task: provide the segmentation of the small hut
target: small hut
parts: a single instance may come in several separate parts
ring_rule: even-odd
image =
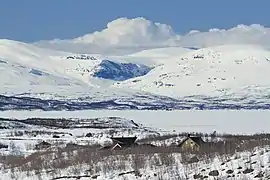
[[[111,148],[112,150],[117,149],[129,148],[135,146],[136,144],[135,142],[137,139],[136,135],[135,137],[111,137],[111,138],[113,142],[113,144]]]
[[[202,138],[198,136],[194,136],[188,135],[178,146],[184,150],[199,151],[200,149],[205,143]]]

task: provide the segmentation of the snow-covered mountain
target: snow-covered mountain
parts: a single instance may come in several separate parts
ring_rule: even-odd
[[[149,66],[142,64],[143,59],[140,60],[135,58],[133,63],[132,58],[125,59],[120,56],[114,57],[109,57],[96,54],[79,54],[50,50],[36,47],[36,46],[20,42],[5,40],[0,40],[0,85],[0,110],[17,109],[68,110],[87,109],[165,109],[170,107],[175,103],[171,103],[176,100],[161,96],[149,93],[126,89],[122,89],[111,87],[114,82],[121,81],[139,76],[143,76],[155,67],[155,63],[148,63]]]
[[[40,86],[40,88],[49,87],[53,89],[59,87],[79,87],[83,89],[87,87],[99,87],[107,83],[98,83],[104,79],[109,81],[116,80],[124,80],[144,75],[150,71],[150,67],[140,64],[136,64],[128,62],[119,62],[107,59],[107,58],[100,55],[94,55],[76,54],[56,51],[38,48],[33,45],[7,40],[0,40],[0,66],[1,70],[0,73],[2,78],[0,79],[1,85],[1,92],[3,93],[19,90],[30,90],[34,87]]]
[[[254,45],[227,45],[198,49],[177,47],[157,48],[122,56],[105,56],[97,54],[79,54],[50,50],[19,42],[6,40],[1,40],[0,58],[1,78],[1,93],[2,111],[11,107],[15,109],[23,109],[22,104],[27,105],[27,109],[32,107],[49,110],[54,109],[87,109],[91,108],[142,109],[174,108],[178,109],[205,108],[268,108],[268,96],[270,84],[266,79],[269,73],[270,51],[265,47]],[[25,99],[25,97],[33,97],[42,99]],[[68,102],[60,102],[51,100],[68,100]],[[15,96],[22,99],[16,99],[6,96]],[[9,102],[18,102],[10,107]]]
[[[270,84],[267,80],[270,70],[270,51],[260,46],[250,45],[225,45],[221,46],[218,46],[196,50],[175,57],[163,64],[157,67],[145,76],[131,79],[123,82],[117,82],[114,86],[121,88],[130,88],[168,96],[173,97],[179,97],[199,95],[204,96],[214,96],[227,95],[235,93],[250,93],[254,95],[255,91],[263,92],[270,87]]]
[[[23,109],[21,104],[26,104],[27,108],[36,107],[46,109],[60,108],[69,109],[109,108],[156,109],[174,109],[211,108],[209,109],[230,108],[236,109],[243,108],[269,108],[269,102],[270,84],[267,80],[270,70],[270,47],[266,41],[270,35],[269,28],[258,25],[246,26],[242,25],[226,30],[212,29],[207,32],[192,31],[185,35],[177,35],[169,25],[152,22],[143,18],[128,19],[120,18],[108,24],[104,30],[69,40],[63,40],[43,41],[29,44],[10,40],[0,40],[0,105],[0,109],[4,110],[8,109],[11,102],[17,102],[12,104],[12,108]]]

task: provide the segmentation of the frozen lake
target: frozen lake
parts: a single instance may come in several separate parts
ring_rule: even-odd
[[[158,128],[165,130],[181,132],[206,132],[210,133],[214,131],[221,133],[247,134],[254,133],[270,132],[270,111],[257,110],[259,111],[251,110],[243,110],[239,111],[233,110],[208,110],[201,111],[197,110],[189,111],[147,111],[125,110],[104,110],[100,111],[92,110],[83,110],[81,111],[10,111],[0,112],[0,117],[5,118],[11,118],[46,117],[59,117],[88,118],[98,117],[117,116],[132,119],[136,122],[141,123],[147,126]]]

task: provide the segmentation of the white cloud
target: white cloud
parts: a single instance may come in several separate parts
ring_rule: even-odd
[[[237,25],[237,26],[227,30],[221,29],[211,29],[207,32],[202,32],[194,34],[187,36],[183,36],[182,35],[180,44],[184,46],[208,47],[211,46],[227,44],[253,44],[266,46],[270,47],[270,29],[258,24],[253,24],[248,26],[246,25]]]
[[[105,29],[76,38],[75,39],[63,40],[56,39],[51,41],[41,41],[34,44],[36,44],[43,47],[82,53],[94,53],[117,54],[130,53],[145,49],[160,47],[180,46],[197,47],[206,47],[225,44],[257,44],[266,46],[270,46],[270,29],[257,24],[249,25],[239,25],[228,30],[215,28],[211,29],[207,32],[201,32],[197,30],[193,30],[185,35],[176,34],[171,26],[164,24],[153,22],[141,17],[132,19],[124,18],[120,18],[108,23]]]
[[[143,18],[128,19],[126,18],[120,18],[107,24],[107,28],[99,32],[95,32],[91,34],[88,34],[78,38],[74,39],[74,42],[79,43],[93,43],[93,44],[109,46],[111,45],[120,46],[142,46],[140,45],[147,46],[151,46],[155,43],[165,45],[169,45],[174,42],[177,38],[177,36],[174,32],[171,26],[165,24],[155,23],[152,22]]]

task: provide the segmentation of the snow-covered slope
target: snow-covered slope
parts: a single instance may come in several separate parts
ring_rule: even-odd
[[[26,104],[27,108],[34,107],[48,110],[57,109],[84,109],[99,108],[158,109],[169,109],[167,108],[186,109],[197,108],[202,109],[231,108],[235,109],[244,108],[269,108],[269,103],[270,84],[267,80],[270,71],[270,51],[265,47],[254,45],[225,45],[199,49],[176,47],[158,48],[139,52],[123,56],[107,56],[96,54],[76,54],[39,48],[33,45],[9,40],[0,40],[0,101],[2,110],[13,109],[26,109],[21,105]],[[28,99],[24,97],[33,97],[42,99]],[[57,100],[68,100],[68,102],[52,101]],[[6,96],[18,96],[16,98]]]
[[[179,47],[175,47],[157,48],[144,50],[131,54],[126,55],[121,57],[120,58],[124,60],[133,62],[134,63],[142,63],[148,66],[153,67],[157,66],[158,65],[163,64],[167,62],[175,59],[175,57],[178,57],[186,53],[193,51],[195,49],[189,48],[185,48],[178,46]],[[117,56],[114,57],[117,58]]]
[[[148,50],[144,50],[130,55],[130,56],[144,57],[164,58],[172,57],[173,56],[178,56],[191,51],[193,50],[190,48],[184,48],[180,46],[177,47],[173,47],[161,48],[156,48]]]
[[[121,88],[131,88],[173,97],[179,97],[199,95],[209,96],[226,95],[233,93],[242,93],[250,91],[263,90],[270,87],[270,83],[266,80],[269,75],[270,69],[270,52],[263,47],[251,45],[224,45],[196,50],[174,58],[174,60],[164,62],[164,64],[157,67],[145,76],[132,79],[122,82],[117,82],[114,86]]]
[[[0,89],[1,93],[6,93],[15,91],[21,91],[21,93],[32,90],[39,87],[44,90],[48,87],[52,92],[60,87],[69,89],[73,88],[82,91],[86,88],[96,88],[108,84],[102,79],[115,80],[126,80],[126,79],[144,75],[150,71],[151,69],[144,65],[108,60],[107,58],[100,55],[93,55],[75,54],[50,50],[38,48],[33,45],[7,40],[0,40],[0,74],[1,76],[0,81],[1,87]]]
[[[65,110],[93,109],[165,109],[172,106],[177,101],[167,97],[158,96],[154,94],[127,89],[121,89],[110,87],[112,83],[143,75],[149,72],[153,67],[149,67],[141,63],[145,59],[136,60],[136,64],[131,58],[125,59],[120,56],[113,58],[95,54],[77,54],[44,49],[24,43],[7,40],[0,40],[0,110],[19,109]]]

